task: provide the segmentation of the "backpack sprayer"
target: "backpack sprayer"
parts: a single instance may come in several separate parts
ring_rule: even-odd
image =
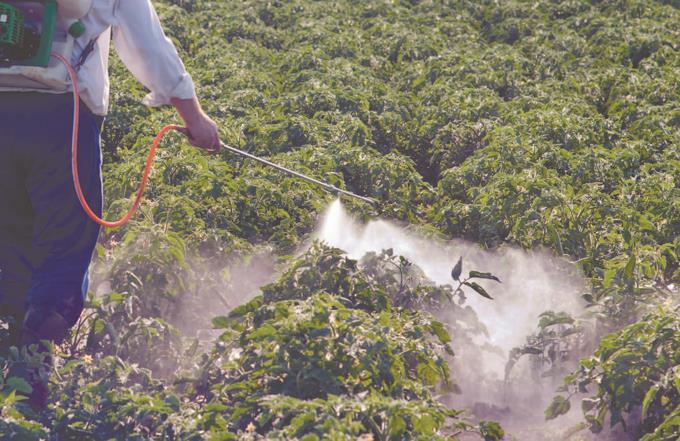
[[[83,209],[91,219],[100,225],[111,228],[123,225],[130,220],[140,205],[148,180],[156,150],[165,135],[173,130],[189,135],[185,128],[177,125],[167,125],[158,132],[149,151],[136,197],[130,209],[121,219],[114,221],[103,220],[90,208],[83,194],[78,174],[78,154],[79,98],[77,73],[70,63],[75,39],[84,34],[85,28],[79,20],[90,10],[92,0],[36,0],[30,1],[0,0],[0,90],[17,90],[55,92],[67,92],[70,85],[73,91],[72,159],[71,164],[74,188]],[[339,188],[225,144],[221,142],[221,148],[241,156],[258,162],[321,187],[330,192],[351,197],[374,205],[376,201]]]
[[[91,7],[91,0],[36,0],[30,1],[0,0],[0,90],[34,90],[53,92],[66,92],[69,86],[68,75],[65,67],[50,55],[56,54],[70,59],[73,49],[75,40],[86,32],[84,25],[79,21]]]

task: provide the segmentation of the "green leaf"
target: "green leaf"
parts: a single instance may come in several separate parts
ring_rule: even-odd
[[[315,413],[311,412],[306,412],[301,414],[294,417],[290,423],[290,430],[298,436],[303,435],[305,427],[314,422],[315,418]]]
[[[92,328],[94,333],[97,334],[101,334],[99,333],[103,332],[106,327],[106,323],[105,321],[100,319],[96,319]]]
[[[418,374],[419,378],[423,379],[426,384],[433,385],[437,383],[441,379],[440,371],[437,369],[432,360],[428,362],[424,362],[420,363],[416,366],[416,370]]]
[[[97,243],[96,248],[96,253],[98,257],[103,259],[104,258],[106,257],[106,251],[102,244],[101,243]]]
[[[237,317],[241,317],[253,312],[259,309],[263,304],[264,300],[262,295],[258,295],[246,304],[238,306],[229,312],[228,316],[232,318]]]
[[[610,288],[613,280],[617,272],[617,268],[610,268],[605,271],[603,279],[603,286],[605,289]]]
[[[552,326],[560,324],[573,324],[575,320],[568,314],[564,312],[557,313],[550,311],[541,314],[538,326],[542,329]]]
[[[186,267],[186,262],[185,257],[184,250],[174,246],[168,248],[168,252],[174,257],[176,262],[182,267]]]
[[[633,278],[634,274],[634,270],[636,262],[636,255],[632,254],[629,258],[624,268],[623,274],[625,279],[630,280]]]
[[[80,360],[71,360],[67,362],[66,362],[61,369],[59,369],[60,374],[66,374],[71,372],[73,368],[77,367],[81,364]]]
[[[451,272],[452,277],[455,281],[459,281],[461,273],[462,273],[462,257],[460,257],[458,261],[453,268]]]
[[[648,219],[644,216],[640,214],[639,221],[640,231],[656,231],[656,228],[654,224]]]
[[[399,437],[403,434],[407,427],[405,420],[401,416],[394,415],[390,417],[389,430],[390,436]]]
[[[235,319],[224,316],[217,316],[212,319],[212,327],[215,329],[227,329],[231,327],[231,324],[234,320]]]
[[[434,431],[437,425],[433,417],[427,414],[425,414],[419,417],[415,416],[413,420],[413,424],[415,431],[419,434],[430,434]]]
[[[119,293],[110,293],[108,296],[109,301],[115,303],[119,303],[125,300],[128,296],[127,294]]]
[[[451,342],[451,338],[445,327],[441,322],[437,321],[431,321],[431,329],[434,334],[438,337],[441,342],[445,344]]]
[[[552,402],[544,412],[546,420],[550,420],[567,413],[570,409],[570,403],[564,396],[559,395],[554,397]]]
[[[650,404],[651,404],[659,390],[659,386],[654,384],[647,392],[643,400],[642,405],[641,417],[643,421],[646,419]]]
[[[498,282],[501,283],[501,280],[493,274],[486,272],[470,271],[469,274],[469,278],[477,278],[493,280]]]
[[[500,441],[505,437],[505,433],[501,426],[497,422],[491,421],[480,421],[479,426],[480,433],[485,441]]]
[[[475,282],[468,282],[470,281],[462,283],[467,286],[468,286],[482,296],[489,299],[493,299],[486,291],[484,288]]]
[[[32,387],[25,379],[18,377],[11,377],[7,380],[6,384],[12,389],[23,394],[30,394],[34,391]]]
[[[260,327],[255,329],[247,338],[251,340],[259,339],[265,337],[270,337],[276,335],[277,331],[271,324],[265,324]]]

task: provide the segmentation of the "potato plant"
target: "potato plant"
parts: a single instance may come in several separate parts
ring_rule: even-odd
[[[643,440],[670,440],[677,436],[680,426],[677,414],[680,401],[680,316],[676,310],[660,310],[646,316],[640,321],[604,338],[593,356],[581,360],[579,369],[566,377],[564,389],[568,396],[558,395],[546,412],[546,418],[553,418],[568,411],[574,395],[590,395],[581,400],[581,406],[590,429],[594,432],[601,431],[607,420],[612,427],[620,424],[625,427],[631,414],[639,416],[641,424],[632,428]]]

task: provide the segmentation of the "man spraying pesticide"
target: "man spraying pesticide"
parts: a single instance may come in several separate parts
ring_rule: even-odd
[[[44,0],[22,1],[0,0],[0,310],[3,315],[12,315],[19,324],[12,329],[16,344],[27,345],[44,340],[60,342],[79,318],[88,284],[87,274],[100,226],[86,215],[73,188],[70,145],[77,136],[77,172],[84,200],[96,215],[101,216],[102,204],[100,137],[101,125],[108,106],[108,58],[111,39],[123,63],[151,92],[144,101],[152,107],[172,103],[183,120],[193,145],[214,151],[220,147],[217,125],[201,110],[192,82],[171,42],[166,38],[150,0]],[[76,76],[81,101],[74,100],[79,109],[77,132],[72,133],[74,106],[66,63]],[[34,382],[32,400],[38,403],[46,399],[45,387]]]
[[[218,153],[222,148],[268,165],[337,193],[342,193],[373,203],[370,199],[358,196],[223,144],[220,140],[216,124],[202,111],[191,79],[170,40],[166,37],[150,0],[0,0],[0,315],[15,317],[9,343],[26,346],[46,340],[57,343],[64,339],[81,314],[88,285],[88,270],[101,226],[121,226],[131,218],[140,202],[155,150],[164,135],[172,130],[183,131],[193,146]],[[111,41],[124,65],[150,92],[143,101],[150,106],[173,105],[185,123],[185,127],[171,125],[163,128],[154,141],[134,204],[126,216],[114,222],[102,220],[102,196],[100,134],[108,106],[108,58]],[[43,382],[29,378],[33,391],[31,401],[38,405],[45,405],[47,391]]]

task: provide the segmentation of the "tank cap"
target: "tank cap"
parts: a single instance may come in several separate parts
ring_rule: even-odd
[[[86,30],[86,29],[82,22],[80,21],[76,21],[69,27],[68,31],[70,35],[74,38],[78,38],[84,34]]]

